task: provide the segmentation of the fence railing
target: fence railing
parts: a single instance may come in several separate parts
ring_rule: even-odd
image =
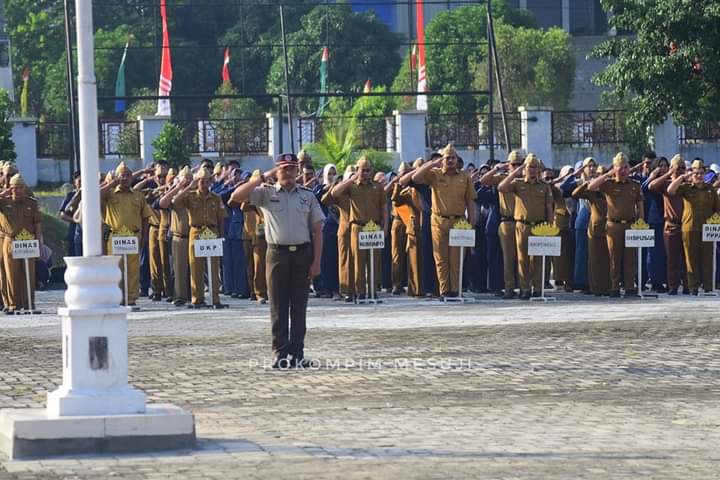
[[[474,149],[488,148],[492,143],[495,148],[504,148],[506,143],[502,121],[502,116],[498,114],[493,115],[493,124],[494,136],[489,133],[488,113],[479,113],[477,114],[430,114],[427,118],[426,128],[427,146],[433,149],[439,149],[451,143],[457,148]],[[521,123],[520,114],[514,112],[506,115],[510,139],[510,148],[519,148],[521,144]]]
[[[558,145],[567,145],[582,148],[588,148],[598,144],[620,144],[625,143],[625,134],[623,122],[624,110],[597,110],[593,111],[553,111],[551,118],[552,143]]]
[[[42,122],[37,124],[36,135],[36,144],[37,154],[39,158],[69,158],[70,146],[70,131],[68,123],[48,122]]]
[[[681,144],[691,144],[714,143],[720,141],[720,122],[699,121],[694,123],[678,126],[678,139]]]
[[[245,155],[263,155],[268,153],[269,131],[267,118],[263,117],[255,118],[207,119],[184,121],[175,120],[172,122],[183,128],[185,141],[189,146],[192,154],[218,153]]]
[[[138,121],[124,121],[101,119],[98,124],[100,156],[104,157],[115,156],[131,156],[136,157],[140,155]],[[41,122],[37,124],[36,139],[37,154],[39,158],[70,158],[70,128],[67,123],[57,122]]]
[[[355,136],[356,149],[371,149],[385,151],[390,149],[394,150],[396,146],[396,122],[394,116],[365,116],[361,117],[341,116],[325,116],[320,118],[312,117],[300,117],[298,123],[300,145],[316,142],[321,140],[328,131],[336,130],[338,134],[352,129]]]

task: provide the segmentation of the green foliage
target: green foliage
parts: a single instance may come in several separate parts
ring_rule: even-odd
[[[350,5],[329,7],[317,6],[301,19],[302,29],[288,35],[288,43],[292,45],[288,49],[288,62],[290,73],[291,90],[297,92],[317,92],[319,88],[319,71],[322,49],[312,46],[303,46],[323,44],[329,37],[333,44],[343,45],[332,47],[329,52],[328,91],[360,91],[368,78],[377,86],[390,84],[396,73],[400,60],[398,53],[400,38],[395,34],[371,12],[359,13],[352,12]],[[267,80],[267,89],[271,92],[285,92],[284,63],[281,51],[271,66]],[[297,106],[301,112],[313,112],[317,110],[317,99],[305,99],[297,101]]]
[[[354,165],[361,156],[365,155],[376,170],[385,171],[389,169],[393,157],[391,153],[368,149],[358,151],[358,125],[354,118],[336,118],[331,124],[325,123],[323,127],[323,137],[316,142],[304,147],[312,156],[316,165],[320,168],[329,162],[336,165],[338,173],[342,174],[348,165]]]
[[[720,8],[715,0],[660,0],[653,2],[641,2],[633,0],[602,0],[603,7],[614,12],[609,22],[620,31],[630,31],[634,37],[620,37],[601,43],[593,52],[594,56],[614,61],[594,78],[597,84],[610,87],[613,97],[629,107],[629,119],[639,130],[648,124],[661,124],[670,113],[678,124],[699,120],[720,121],[720,111],[717,107],[720,103],[720,38],[716,30],[720,21]],[[697,61],[701,66],[699,72],[692,67]]]
[[[220,119],[227,118],[231,119],[264,117],[265,113],[261,107],[252,98],[244,98],[240,99],[215,99],[210,101],[208,107],[210,119]],[[233,95],[238,93],[237,89],[231,84],[221,84],[215,92],[218,95]]]
[[[567,109],[575,77],[575,61],[569,34],[562,29],[554,28],[546,31],[502,24],[496,24],[495,31],[506,105],[509,111],[516,111],[518,106],[550,106],[558,110]],[[479,89],[487,89],[487,58],[480,65],[474,86]],[[499,107],[499,95],[494,100]]]
[[[354,103],[349,113],[354,117],[383,116],[391,115],[393,111],[397,108],[397,98],[390,96],[364,96],[358,98]],[[371,89],[374,92],[388,92],[387,88],[382,86]]]
[[[155,161],[164,160],[168,162],[170,166],[177,169],[189,163],[190,159],[190,150],[184,138],[184,129],[171,122],[167,122],[164,126],[160,133],[152,143],[155,150],[153,156]]]
[[[12,137],[12,127],[8,121],[13,111],[12,104],[7,91],[3,89],[0,89],[0,160],[9,161],[13,161],[16,159],[15,146]]]

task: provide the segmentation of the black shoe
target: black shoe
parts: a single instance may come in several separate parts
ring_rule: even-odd
[[[638,294],[638,290],[636,289],[629,289],[625,291],[625,296],[637,296]]]
[[[353,303],[354,301],[352,297],[353,296],[346,295],[344,296],[343,297],[343,301],[346,303]]]
[[[173,305],[177,307],[179,307],[185,305],[186,301],[181,299],[177,299],[173,301]]]
[[[152,301],[156,302],[161,300],[162,298],[162,296],[158,293],[156,293],[151,296]]]
[[[674,296],[678,295],[678,289],[676,288],[672,288],[667,291],[668,295],[672,295]]]
[[[200,302],[196,303],[192,303],[188,305],[188,308],[193,309],[207,308],[209,306],[204,302]]]
[[[248,298],[253,301],[257,300],[257,298],[255,294],[250,294]]]
[[[172,297],[167,297],[165,301],[168,303],[172,303],[174,302],[174,298]]]
[[[609,297],[614,298],[619,298],[620,296],[620,292],[617,290],[613,291],[612,290],[609,294]]]
[[[442,294],[442,297],[447,298],[454,298],[458,297],[458,293],[456,292],[448,292],[444,294]]]
[[[689,295],[691,293],[689,289],[687,287],[683,287],[682,292],[683,295]]]
[[[655,285],[651,288],[658,293],[665,293],[667,292],[667,288],[664,285],[660,284],[659,285]]]
[[[506,300],[513,299],[515,298],[515,294],[514,290],[508,290],[503,294],[502,298]]]
[[[291,363],[289,359],[287,357],[283,356],[282,357],[278,356],[280,357],[276,357],[272,364],[272,368],[275,369],[287,370],[291,367]]]
[[[533,291],[532,296],[534,298],[539,298],[541,296],[540,291],[539,291],[535,290],[537,291]]]
[[[691,290],[690,294],[693,296],[698,296],[699,292],[698,293],[698,289],[695,289]]]
[[[401,295],[405,293],[405,290],[401,287],[397,287],[392,290],[392,295]]]
[[[494,290],[493,293],[494,296],[497,297],[503,297],[503,293],[502,290]]]
[[[544,289],[549,290],[554,288],[552,284],[549,282],[545,282],[544,287]]]
[[[358,295],[357,296],[357,300],[364,300],[366,299],[366,295],[364,294],[360,294]]]
[[[250,294],[242,294],[238,296],[238,298],[243,299],[249,299],[251,298]]]
[[[226,304],[218,303],[214,304],[212,306],[213,309],[224,309],[230,307]]]
[[[531,293],[528,291],[521,291],[519,297],[522,300],[529,300],[531,297]]]

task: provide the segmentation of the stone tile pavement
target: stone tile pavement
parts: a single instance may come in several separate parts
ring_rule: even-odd
[[[0,479],[321,478],[368,478],[629,479],[720,478],[720,299],[686,297],[612,301],[560,294],[558,304],[542,305],[518,301],[502,302],[483,296],[474,304],[448,306],[433,302],[391,298],[375,308],[312,300],[306,353],[321,363],[318,369],[282,372],[267,369],[269,336],[267,307],[233,299],[231,310],[195,312],[143,300],[141,311],[130,315],[130,382],[147,392],[152,402],[172,402],[194,412],[199,442],[198,450],[141,455],[91,456],[12,462],[0,457]],[[53,311],[61,302],[61,292],[41,292],[39,305],[47,315],[0,317],[0,407],[44,407],[44,395],[61,381],[60,326]]]

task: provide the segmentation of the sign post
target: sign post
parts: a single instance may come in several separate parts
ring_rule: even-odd
[[[475,247],[475,231],[469,223],[465,221],[459,221],[449,231],[449,247],[459,247],[460,251],[459,268],[459,288],[457,297],[444,297],[443,302],[452,302],[471,303],[476,300],[471,297],[463,297],[463,285],[462,285],[464,265],[464,247]]]
[[[537,225],[531,229],[531,236],[528,237],[528,255],[533,256],[540,256],[541,258],[540,297],[531,297],[529,301],[541,301],[545,302],[552,301],[556,301],[557,297],[546,297],[544,292],[546,257],[551,256],[556,257],[561,255],[561,247],[562,243],[558,227],[545,223]]]
[[[712,242],[712,287],[711,291],[704,290],[703,296],[719,296],[716,290],[716,273],[717,251],[717,244],[720,239],[720,216],[715,212],[706,222],[703,226],[702,242]]]
[[[655,244],[655,233],[644,220],[641,219],[631,225],[631,228],[625,231],[625,248],[637,248],[637,285],[638,295],[641,300],[647,297],[657,298],[657,295],[651,294],[647,295],[643,294],[642,265],[643,261],[642,254],[643,247],[652,248]]]
[[[139,254],[139,240],[137,236],[133,235],[127,235],[123,233],[120,235],[112,235],[111,254],[116,255],[121,255],[123,260],[123,297],[125,306],[129,306],[128,277],[128,267],[127,256],[133,254]],[[134,311],[138,307],[133,307]]]
[[[28,310],[23,309],[15,313],[30,314],[37,314],[42,312],[36,309],[32,298],[32,294],[29,263],[29,259],[40,257],[40,249],[39,240],[33,238],[29,232],[23,230],[12,242],[12,255],[13,259],[22,259],[24,264],[28,304]]]
[[[223,238],[198,238],[193,241],[194,255],[199,258],[205,257],[207,264],[208,289],[210,300],[211,308],[226,308],[228,305],[218,304],[213,304],[214,293],[213,284],[212,257],[221,257],[223,254]]]
[[[384,231],[376,224],[370,220],[359,233],[358,245],[360,250],[369,250],[370,260],[370,286],[368,290],[369,293],[366,300],[357,300],[357,303],[364,303],[364,302],[376,304],[382,302],[377,299],[375,288],[374,253],[374,249],[383,249],[385,245]]]

